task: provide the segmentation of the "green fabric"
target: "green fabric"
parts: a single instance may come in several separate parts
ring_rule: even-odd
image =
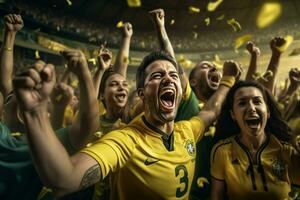
[[[191,92],[187,100],[182,100],[179,106],[175,120],[175,122],[183,120],[187,120],[194,116],[196,116],[199,112],[200,111],[199,106],[198,107],[199,102],[195,94],[191,90]]]
[[[0,122],[0,199],[11,200],[35,200],[39,194],[43,186],[37,173],[36,172],[31,159],[29,147],[25,138],[26,137],[13,137],[10,131],[4,124]],[[57,132],[63,144],[68,144],[67,133],[68,135],[68,128],[64,128],[66,129],[57,131]],[[47,198],[42,199],[54,199],[47,194]]]

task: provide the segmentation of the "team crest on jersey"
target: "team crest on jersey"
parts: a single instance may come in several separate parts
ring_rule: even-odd
[[[187,140],[185,144],[185,147],[187,151],[190,156],[194,156],[195,154],[195,148],[193,140]]]
[[[280,179],[283,179],[284,174],[285,170],[285,163],[281,160],[275,160],[272,165],[272,170],[274,175]]]

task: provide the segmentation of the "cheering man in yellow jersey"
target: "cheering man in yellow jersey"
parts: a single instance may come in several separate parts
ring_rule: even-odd
[[[55,74],[52,65],[45,64],[43,68],[35,69],[34,73],[24,73],[14,78],[14,89],[23,113],[24,121],[28,130],[28,138],[34,163],[41,178],[46,185],[53,190],[56,195],[60,196],[80,190],[104,178],[108,173],[112,172],[111,191],[111,199],[188,199],[189,192],[194,172],[195,158],[195,143],[202,138],[204,131],[216,118],[220,111],[221,105],[229,89],[234,83],[240,72],[239,65],[232,61],[225,62],[221,84],[217,91],[205,105],[202,111],[196,116],[187,121],[173,123],[182,94],[182,90],[176,64],[171,56],[163,52],[154,52],[144,58],[137,72],[137,83],[138,95],[142,99],[144,108],[144,115],[139,117],[123,129],[110,132],[89,147],[70,157],[55,135],[50,124],[47,114],[47,100],[45,96],[52,91]],[[78,60],[74,60],[75,65]]]

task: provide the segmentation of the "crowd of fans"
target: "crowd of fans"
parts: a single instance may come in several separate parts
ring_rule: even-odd
[[[97,44],[107,41],[110,46],[117,48],[121,40],[118,29],[115,27],[107,27],[95,22],[83,19],[76,18],[71,15],[67,15],[56,9],[36,7],[32,5],[28,5],[19,1],[17,6],[23,15],[25,19],[34,24],[47,28],[47,31],[64,37],[68,37],[90,43]],[[266,44],[270,38],[279,35],[283,36],[289,34],[296,38],[300,38],[300,34],[298,30],[300,26],[299,21],[295,19],[291,19],[284,23],[278,23],[270,28],[266,29],[258,29],[254,28],[250,30],[244,29],[238,32],[229,29],[216,31],[201,32],[201,30],[195,29],[195,31],[170,33],[174,49],[179,52],[204,51],[227,49],[232,49],[233,46],[237,37],[247,34],[249,34],[253,36],[252,40],[259,44]],[[149,50],[159,48],[155,42],[155,36],[153,32],[147,32],[136,30],[135,34],[132,40],[132,49],[137,50]]]
[[[223,62],[222,73],[213,62],[205,61],[197,63],[188,76],[175,57],[176,48],[190,49],[195,44],[191,38],[187,46],[177,43],[173,36],[168,36],[164,26],[165,14],[161,8],[149,12],[157,34],[150,42],[145,42],[145,49],[150,48],[152,52],[142,60],[131,82],[137,86],[130,91],[127,82],[128,77],[127,72],[130,48],[135,44],[133,37],[133,28],[130,23],[124,23],[120,30],[122,34],[116,32],[112,33],[107,29],[95,29],[92,23],[87,23],[66,17],[58,17],[37,8],[25,9],[27,5],[20,5],[24,16],[49,27],[56,27],[56,31],[75,32],[83,37],[90,38],[96,37],[96,41],[112,39],[119,49],[113,64],[111,51],[104,45],[100,46],[97,55],[97,66],[94,71],[90,71],[85,54],[80,49],[66,49],[60,52],[60,56],[65,60],[66,66],[63,72],[57,70],[54,65],[38,59],[31,65],[20,71],[14,69],[14,44],[16,35],[24,26],[23,17],[14,13],[4,16],[4,36],[0,53],[0,198],[9,200],[18,199],[93,199],[210,199],[215,200],[228,199],[296,199],[300,197],[300,137],[300,103],[299,99],[300,73],[299,67],[291,69],[284,87],[276,86],[276,78],[280,70],[280,58],[286,50],[286,40],[282,37],[273,37],[268,39],[272,55],[264,74],[257,74],[257,60],[260,55],[260,48],[253,42],[247,42],[246,49],[250,55],[248,71],[244,71],[239,63],[231,60]],[[227,44],[212,44],[206,40],[203,48],[225,48]],[[208,37],[223,38],[222,32]],[[241,80],[241,73],[246,73],[245,80]]]

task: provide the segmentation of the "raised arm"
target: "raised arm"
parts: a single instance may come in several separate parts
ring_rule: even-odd
[[[275,80],[278,70],[280,58],[282,53],[279,49],[286,41],[281,37],[274,37],[270,42],[270,47],[272,51],[272,55],[267,69],[266,74],[272,73],[266,78],[265,78],[266,80],[259,81],[272,93],[273,93],[274,88]]]
[[[114,70],[122,75],[126,78],[126,74],[129,61],[129,56],[130,42],[133,32],[132,25],[129,23],[127,22],[123,24],[122,31],[122,39],[121,46],[117,55],[115,64],[114,65]]]
[[[157,9],[155,10],[149,12],[149,13],[154,23],[157,35],[158,40],[159,42],[160,48],[168,53],[175,59],[175,54],[172,45],[170,41],[167,33],[165,27],[165,14],[163,9]],[[183,90],[185,90],[188,82],[188,79],[186,75],[182,66],[178,64],[178,70]]]
[[[4,28],[5,26],[4,35],[4,39],[1,47],[0,58],[0,90],[2,93],[5,100],[7,96],[12,90],[12,86],[13,64],[13,52],[15,37],[17,32],[22,29],[23,25],[23,21],[20,15],[11,14],[4,16]]]
[[[198,117],[202,119],[203,120],[205,124],[205,128],[207,128],[216,120],[220,113],[223,102],[224,101],[229,90],[234,84],[236,79],[240,77],[242,70],[241,66],[237,63],[233,61],[227,61],[224,63],[223,70],[223,76],[220,83],[219,87],[215,93],[213,95],[206,103],[202,110],[199,112]]]
[[[98,181],[101,177],[100,168],[96,161],[86,154],[80,153],[70,157],[54,133],[49,120],[47,108],[48,99],[55,83],[55,74],[53,65],[39,61],[34,66],[26,72],[20,75],[15,77],[13,82],[14,86],[14,90],[17,97],[20,108],[22,110],[24,122],[27,129],[27,136],[33,160],[39,175],[46,186],[52,189],[57,196],[61,196],[67,193],[82,189]]]
[[[257,70],[257,62],[258,58],[260,55],[260,50],[253,42],[249,41],[246,46],[246,48],[250,54],[250,56],[251,56],[249,65],[248,70],[246,76],[246,80],[254,80],[254,77],[253,77]]]
[[[101,45],[99,49],[97,59],[98,57],[98,68],[95,73],[93,78],[93,82],[97,98],[99,94],[99,92],[100,84],[102,76],[105,70],[109,67],[110,67],[112,59],[112,55],[111,51],[110,51],[103,45]]]
[[[290,84],[287,89],[286,91],[278,101],[282,103],[284,106],[288,106],[286,105],[289,104],[289,99],[290,101],[292,97],[295,92],[296,92],[300,85],[300,70],[299,70],[296,68],[292,68],[289,73],[289,76]]]
[[[84,55],[81,51],[77,50],[67,50],[61,53],[68,61],[68,67],[72,73],[76,75],[79,81],[80,96],[79,109],[79,113],[76,119],[73,123],[71,127],[70,139],[71,143],[75,149],[80,149],[84,147],[88,142],[90,142],[93,137],[93,133],[95,133],[99,127],[98,106],[97,99],[91,75],[86,59]]]

